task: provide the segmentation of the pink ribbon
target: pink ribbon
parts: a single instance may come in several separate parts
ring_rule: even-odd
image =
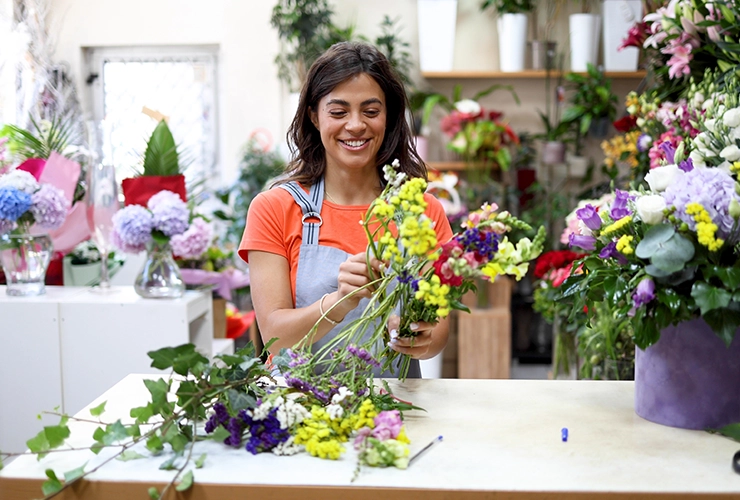
[[[228,301],[231,301],[231,290],[248,286],[250,282],[248,274],[236,269],[228,269],[222,272],[216,272],[197,269],[179,269],[184,282],[189,285],[214,285],[214,289],[220,296]]]

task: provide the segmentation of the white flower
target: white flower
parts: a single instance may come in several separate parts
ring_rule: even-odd
[[[713,98],[710,97],[709,99],[705,100],[702,104],[701,108],[704,110],[706,110],[710,108],[714,103]]]
[[[732,108],[734,109],[727,110],[724,114],[722,118],[723,123],[727,126],[733,128],[740,126],[740,108]]]
[[[33,175],[25,171],[15,169],[0,177],[0,187],[11,187],[24,192],[30,195],[36,192],[39,188],[39,184],[36,180]]]
[[[340,419],[343,417],[344,409],[341,405],[337,404],[331,404],[326,407],[327,413],[332,420]]]
[[[481,106],[475,101],[470,99],[463,99],[463,100],[456,102],[454,106],[457,111],[468,114],[475,115],[479,114],[481,110]]]
[[[705,168],[706,166],[705,159],[705,155],[698,150],[690,151],[689,157],[692,161],[694,168]]]
[[[298,445],[294,443],[294,437],[290,436],[286,441],[278,444],[271,450],[273,454],[281,456],[293,455],[303,450],[304,447],[302,445]]]
[[[716,128],[716,119],[709,119],[704,121],[704,125],[708,131],[709,130],[711,132],[715,132]]]
[[[641,219],[647,224],[654,225],[660,223],[663,219],[664,214],[663,212],[666,207],[666,203],[661,195],[646,195],[638,198],[635,203],[636,210]]]
[[[699,92],[696,92],[694,96],[692,101],[693,107],[698,109],[704,101],[705,99],[703,94]]]
[[[732,145],[726,146],[718,155],[730,162],[736,161],[740,159],[740,148],[733,144]]]
[[[355,394],[344,386],[339,388],[337,393],[332,396],[331,403],[334,404],[338,404],[342,401],[348,396]]]
[[[731,176],[732,174],[731,167],[731,163],[727,161],[723,161],[722,163],[716,166],[716,168],[721,170],[727,174]]]
[[[679,167],[674,164],[653,168],[645,177],[645,181],[649,184],[651,190],[655,192],[662,192],[670,185],[674,183],[677,179],[684,175],[684,172]]]

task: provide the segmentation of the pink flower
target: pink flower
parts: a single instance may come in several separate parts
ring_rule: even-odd
[[[687,33],[682,33],[680,37],[672,39],[668,43],[668,45],[661,50],[662,53],[673,56],[667,62],[669,69],[669,78],[673,79],[681,76],[690,74],[690,69],[689,64],[693,58],[692,51],[698,44],[698,41]]]
[[[622,44],[618,47],[618,51],[628,47],[633,47],[640,48],[646,39],[649,31],[648,28],[647,23],[641,22],[637,22],[632,26],[628,32],[627,37],[623,39]]]

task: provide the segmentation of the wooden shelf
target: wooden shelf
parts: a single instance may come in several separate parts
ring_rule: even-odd
[[[431,170],[444,171],[463,171],[467,169],[467,164],[462,161],[449,161],[445,162],[437,161],[426,162],[427,167]]]
[[[448,72],[422,72],[422,76],[427,79],[533,79],[544,79],[547,73],[543,70],[528,70],[520,72],[510,72],[470,70],[457,70]],[[643,79],[646,75],[646,71],[621,71],[619,72],[604,72],[606,77],[614,79]],[[561,72],[552,71],[549,76],[556,78],[560,76]],[[563,75],[570,72],[562,71]],[[584,75],[587,73],[579,73],[578,74]]]

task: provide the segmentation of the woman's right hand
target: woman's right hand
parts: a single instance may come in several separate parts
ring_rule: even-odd
[[[342,300],[346,296],[356,292],[354,295],[343,300],[347,305],[346,311],[354,309],[362,298],[369,298],[374,290],[367,286],[372,280],[368,269],[367,256],[365,252],[352,255],[340,264],[338,276],[337,280],[338,284],[338,300]],[[382,262],[372,256],[370,259],[370,266],[373,270],[376,278],[381,276]],[[342,305],[340,304],[337,309]]]

